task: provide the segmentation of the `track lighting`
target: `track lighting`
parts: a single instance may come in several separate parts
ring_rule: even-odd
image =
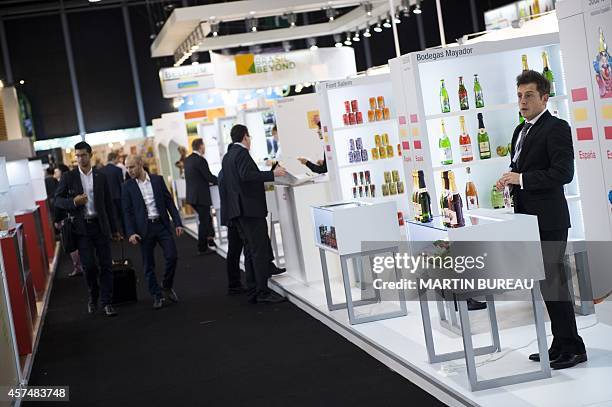
[[[310,50],[313,51],[317,49],[318,49],[317,43],[315,38],[307,38],[307,45],[308,45]]]
[[[297,17],[295,13],[291,12],[292,13],[288,13],[286,17],[290,27],[292,27],[292,28],[296,26]]]
[[[335,47],[339,47],[338,48],[343,46],[342,40],[340,35],[338,34],[334,34],[333,36],[335,44]]]
[[[359,30],[357,27],[354,35],[352,39],[353,42],[360,42],[360,37]]]
[[[370,17],[372,16],[372,10],[373,8],[371,3],[367,2],[363,4],[365,11],[367,16]]]
[[[380,16],[376,25],[373,30],[378,33],[382,32],[383,31],[381,23],[381,21]]]
[[[213,38],[218,36],[219,26],[220,25],[219,22],[211,22],[210,25]]]
[[[348,31],[346,34],[346,38],[344,42],[345,45],[350,46],[352,45],[351,36],[351,35]]]
[[[420,4],[420,0],[417,0],[415,8],[413,9],[413,13],[416,14],[421,14],[422,12]]]
[[[329,21],[330,22],[334,21],[335,17],[336,14],[334,9],[332,7],[328,7],[326,10],[326,15]]]
[[[366,27],[364,31],[363,36],[367,38],[371,37],[370,27]]]
[[[383,27],[389,29],[387,28],[391,28],[391,22],[389,17],[387,17],[384,22],[383,25]]]
[[[246,31],[249,32],[256,32],[257,30],[257,18],[253,17],[247,17],[245,20],[246,27]]]

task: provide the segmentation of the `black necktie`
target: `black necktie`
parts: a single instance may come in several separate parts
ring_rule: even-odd
[[[516,164],[519,158],[527,133],[532,126],[534,124],[526,122],[525,122],[520,134],[520,138],[515,149],[515,153],[512,159],[512,162]]]

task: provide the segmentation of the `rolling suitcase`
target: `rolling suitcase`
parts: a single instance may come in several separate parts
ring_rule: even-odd
[[[135,270],[130,260],[125,257],[123,242],[122,240],[121,245],[122,258],[118,260],[113,260],[112,264],[113,284],[113,296],[112,303],[113,305],[132,302],[137,302],[136,277]]]

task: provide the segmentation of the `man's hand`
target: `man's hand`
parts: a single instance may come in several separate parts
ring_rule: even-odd
[[[505,187],[504,183],[502,178],[501,178],[497,181],[496,186],[496,188],[498,192],[501,192]]]
[[[520,185],[520,174],[518,173],[512,172],[508,172],[504,174],[503,175],[500,180],[503,184],[504,186],[509,185]]]
[[[134,245],[138,244],[141,239],[141,238],[138,234],[134,234],[129,237],[129,242]]]
[[[179,237],[183,234],[184,230],[183,227],[178,226],[177,228],[176,226],[175,233],[176,231],[176,236]]]
[[[321,158],[319,161],[318,159],[316,163],[318,166],[322,166],[324,162]]]
[[[303,165],[307,165],[305,164],[309,161],[308,160],[302,157],[298,157],[300,158],[297,158],[299,162]]]
[[[112,234],[112,238],[114,241],[118,241],[123,239],[123,237],[121,233],[119,232],[115,232]]]
[[[279,165],[273,170],[274,177],[278,177],[287,175],[287,172],[285,168]]]
[[[80,206],[85,205],[88,203],[88,199],[87,195],[83,193],[74,197],[73,201],[75,205],[76,206]]]

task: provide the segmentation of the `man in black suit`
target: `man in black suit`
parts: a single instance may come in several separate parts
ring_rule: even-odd
[[[319,174],[324,174],[328,172],[327,168],[325,151],[322,158],[324,159],[318,160],[315,164],[305,158],[301,157],[297,159],[301,164],[306,166],[313,172]],[[323,139],[320,120],[317,124],[318,128],[317,133],[320,140],[324,140]]]
[[[279,165],[272,171],[260,171],[249,153],[251,142],[248,130],[245,125],[235,125],[231,131],[231,137],[233,141],[222,161],[225,195],[224,209],[227,219],[235,222],[245,245],[245,261],[247,288],[249,292],[249,302],[254,303],[262,302],[271,303],[280,302],[285,299],[270,291],[267,284],[270,273],[270,253],[269,240],[266,220],[267,212],[264,183],[274,181],[275,176],[283,176],[287,174],[286,170]]]
[[[101,302],[106,316],[113,316],[117,315],[111,304],[113,283],[111,268],[111,251],[110,242],[111,236],[118,241],[122,237],[117,230],[113,205],[109,185],[105,175],[92,168],[91,162],[92,152],[91,146],[85,142],[79,142],[74,147],[78,165],[76,169],[63,174],[57,189],[55,197],[55,206],[66,211],[73,217],[73,224],[77,246],[84,269],[89,291],[88,313],[92,314],[96,312],[99,297],[101,293]],[[99,264],[99,274],[96,262],[96,256]]]
[[[172,197],[161,176],[146,173],[143,168],[142,157],[134,155],[127,157],[126,164],[127,170],[131,178],[124,184],[122,200],[127,235],[131,244],[141,243],[141,249],[144,271],[150,293],[154,297],[153,309],[160,309],[163,305],[164,298],[175,303],[178,302],[178,297],[173,288],[173,284],[177,263],[177,251],[172,232],[179,236],[183,233],[182,223],[177,209],[174,204]],[[154,249],[158,242],[161,247],[166,261],[162,289],[160,289],[155,273]],[[171,216],[174,227],[171,226],[169,215]]]
[[[107,164],[99,170],[99,171],[105,175],[109,184],[112,199],[115,209],[116,218],[118,221],[118,226],[122,226],[122,203],[121,205],[122,190],[124,179],[123,170],[116,165],[120,159],[119,154],[113,151],[108,154],[107,159]]]
[[[210,209],[212,202],[210,192],[210,185],[217,185],[217,177],[210,172],[208,161],[204,158],[205,150],[205,146],[202,138],[195,138],[192,143],[193,153],[186,158],[184,162],[184,169],[186,185],[186,202],[191,205],[198,214],[199,221],[198,232],[198,254],[206,254],[214,252],[209,247],[215,247],[214,236],[215,236]]]
[[[570,222],[570,217],[563,186],[572,181],[574,171],[573,162],[574,158],[571,131],[568,123],[551,115],[546,108],[550,90],[550,84],[544,76],[534,71],[524,71],[517,79],[517,92],[519,108],[526,121],[516,128],[513,135],[511,153],[511,171],[503,175],[497,184],[499,191],[510,186],[516,212],[537,216],[545,270],[546,280],[541,283],[541,289],[550,319],[553,339],[549,352],[552,369],[558,369],[572,367],[587,360],[586,348],[577,330],[573,302],[570,296],[563,264]],[[528,358],[539,362],[539,354],[533,354]]]

